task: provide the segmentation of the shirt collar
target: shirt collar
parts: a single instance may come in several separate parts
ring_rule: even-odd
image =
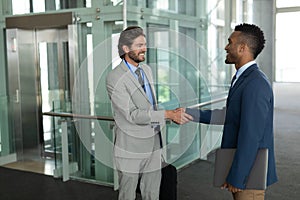
[[[130,70],[130,71],[135,72],[138,67],[140,67],[140,65],[139,65],[136,67],[133,65],[129,63],[124,59],[125,60],[123,60],[125,64]]]
[[[247,63],[237,70],[236,75],[236,79],[238,79],[243,72],[252,65],[257,63],[253,60],[254,61],[251,61]]]

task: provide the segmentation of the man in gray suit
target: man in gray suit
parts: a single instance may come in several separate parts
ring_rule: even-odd
[[[145,60],[146,46],[146,38],[142,28],[135,26],[131,26],[121,32],[118,45],[119,56],[123,60],[119,65],[108,74],[106,81],[107,90],[112,103],[115,126],[114,157],[115,165],[118,171],[119,179],[119,200],[134,200],[136,196],[135,192],[139,179],[141,194],[143,200],[158,200],[161,176],[161,149],[162,145],[160,128],[165,125],[165,120],[169,119],[179,124],[186,123],[193,118],[189,115],[181,111],[165,110],[157,110],[155,93],[153,85],[152,72],[150,67],[140,63]]]

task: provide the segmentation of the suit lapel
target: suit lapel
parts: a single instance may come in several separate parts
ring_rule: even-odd
[[[135,85],[138,89],[144,96],[149,102],[150,102],[147,95],[138,81],[132,73],[124,63],[122,60],[121,65],[122,69],[125,71],[126,75]]]
[[[243,72],[236,82],[232,88],[230,88],[228,95],[227,102],[228,102],[236,90],[244,83],[245,83],[245,79],[247,79],[247,78],[253,71],[258,69],[257,64],[254,64],[252,65]]]

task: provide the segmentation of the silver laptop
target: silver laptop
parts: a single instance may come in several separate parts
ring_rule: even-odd
[[[247,189],[252,189],[265,190],[266,188],[267,169],[268,167],[268,149],[260,149],[257,155],[254,165],[251,170],[246,186]],[[227,175],[228,175],[235,153],[236,149],[221,149],[221,148],[216,150],[215,163],[214,178],[213,183],[215,187],[220,187],[225,183]]]

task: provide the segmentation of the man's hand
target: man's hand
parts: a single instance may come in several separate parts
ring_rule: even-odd
[[[165,113],[165,118],[170,119],[176,123],[179,124],[184,124],[194,119],[193,118],[193,117],[186,113],[185,114],[185,109],[183,108],[178,108],[175,110],[166,110]]]
[[[234,193],[242,191],[241,189],[235,187],[228,183],[224,183],[221,188],[222,189],[226,189],[230,192]]]

